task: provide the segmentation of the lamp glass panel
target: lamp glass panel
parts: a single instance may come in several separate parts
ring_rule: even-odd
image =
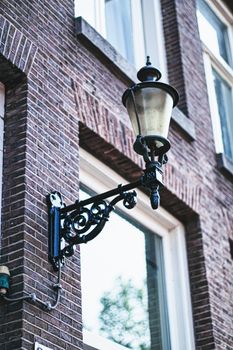
[[[126,102],[126,107],[131,120],[134,131],[136,135],[148,136],[155,135],[161,136],[167,138],[170,121],[173,105],[173,100],[170,94],[163,90],[158,88],[152,87],[144,87],[139,89],[134,92],[135,98],[135,102],[140,124],[141,132],[140,131],[136,116],[133,100],[130,94]]]

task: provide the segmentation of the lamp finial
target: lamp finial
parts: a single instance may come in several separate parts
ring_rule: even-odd
[[[150,58],[150,56],[147,56],[146,66],[147,66],[151,65]]]
[[[151,81],[155,82],[159,80],[161,78],[161,74],[159,70],[152,66],[151,62],[150,61],[150,56],[147,56],[146,65],[140,69],[137,75],[138,79],[142,82],[146,82]]]

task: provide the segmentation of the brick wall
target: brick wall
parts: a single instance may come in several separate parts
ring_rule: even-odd
[[[5,145],[4,154],[2,240],[2,261],[10,267],[12,275],[12,295],[22,295],[22,291],[35,292],[43,300],[53,300],[54,292],[51,287],[57,279],[47,259],[47,210],[45,196],[52,190],[58,190],[64,194],[67,204],[78,197],[78,179],[79,169],[78,160],[79,144],[88,150],[129,180],[134,180],[140,172],[141,162],[132,150],[133,136],[126,113],[121,104],[121,95],[129,83],[129,79],[108,69],[107,64],[80,42],[74,35],[73,0],[49,0],[29,1],[3,0],[0,5],[1,10],[0,25],[0,81],[6,85]],[[233,287],[231,279],[233,268],[230,253],[229,238],[233,230],[233,212],[228,210],[232,203],[233,193],[232,182],[217,170],[202,58],[195,13],[195,1],[161,0],[169,76],[171,83],[179,89],[181,100],[179,107],[195,124],[197,139],[191,142],[176,124],[172,124],[170,135],[172,149],[169,153],[169,162],[165,174],[165,188],[162,193],[162,205],[186,225],[188,254],[196,343],[196,349],[233,349],[232,328],[233,311],[231,298]],[[55,349],[82,349],[81,314],[80,263],[78,252],[67,264],[62,273],[63,294],[58,309],[49,313],[28,302],[0,305],[1,327],[0,350],[31,349],[35,340]]]
[[[72,50],[74,59],[76,50],[75,46],[69,49],[73,25],[72,2],[63,2],[56,10],[57,2],[38,2],[34,5],[30,2],[9,1],[1,3],[1,54],[0,79],[6,86],[5,144],[4,153],[2,240],[2,262],[7,264],[11,271],[11,296],[21,296],[23,292],[35,292],[40,300],[54,302],[55,294],[52,286],[56,281],[56,276],[47,260],[47,210],[45,196],[52,190],[61,190],[68,200],[73,200],[78,197],[78,128],[77,113],[74,107],[74,96],[71,84],[71,64],[67,65],[66,60],[70,60],[68,51]],[[35,340],[54,349],[82,349],[81,316],[81,303],[79,258],[78,254],[68,264],[62,277],[63,291],[59,308],[51,313],[41,310],[38,306],[28,302],[20,302],[12,304],[1,304],[1,349],[32,349]]]

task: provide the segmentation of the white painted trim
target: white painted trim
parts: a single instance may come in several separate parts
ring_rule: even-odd
[[[159,61],[158,65],[160,70],[161,70],[162,76],[162,81],[164,82],[168,82],[167,65],[164,34],[163,27],[162,17],[161,2],[160,0],[154,0],[154,8],[155,22],[156,30],[155,28],[156,35],[156,39],[157,45],[155,53],[156,54],[158,55],[158,59]],[[153,40],[150,41],[153,42]]]
[[[222,132],[219,113],[218,110],[217,100],[214,86],[212,69],[211,62],[210,58],[208,54],[204,53],[203,55],[204,63],[206,78],[209,101],[209,104],[211,115],[213,131],[214,136],[216,153],[224,153],[224,148],[223,141]]]
[[[169,320],[171,321],[170,330],[172,349],[187,349],[185,350],[195,349],[194,335],[193,330],[192,307],[191,307],[189,279],[187,261],[185,237],[184,231],[182,225],[180,225],[170,231],[169,235],[166,235],[163,240],[164,246],[165,275],[168,297],[167,299],[168,303]]]
[[[205,1],[208,5],[216,14],[222,22],[226,24],[227,26],[232,25],[233,25],[233,15],[231,12],[223,2],[222,0],[205,0]]]
[[[85,344],[100,350],[127,350],[126,347],[122,346],[111,341],[97,334],[87,331],[88,330],[83,330],[83,340],[84,344]]]
[[[233,69],[227,64],[223,58],[219,55],[214,54],[204,43],[202,43],[203,51],[204,53],[208,55],[212,65],[219,74],[219,75],[223,77],[223,78],[229,85],[233,86]]]
[[[141,1],[142,0],[131,0],[131,5],[132,23],[133,35],[134,55],[135,67],[138,69],[145,65],[146,61],[145,44],[145,40],[143,32],[143,22],[144,20],[142,16]]]
[[[222,1],[216,0],[204,0],[206,3],[219,19],[227,28],[228,37],[229,39],[229,43],[231,54],[231,64],[233,64],[233,15],[227,8],[223,3]],[[232,67],[229,66],[220,55],[216,55],[216,53],[211,51],[209,48],[204,46],[205,51],[211,55],[211,59],[218,60],[221,65],[223,66],[222,70],[228,70],[227,65],[232,75]]]
[[[195,350],[194,340],[192,314],[190,291],[188,273],[185,239],[185,233],[183,225],[173,216],[161,207],[155,211],[151,210],[149,198],[142,192],[137,189],[138,199],[137,205],[131,212],[122,206],[121,207],[126,213],[139,222],[143,222],[143,225],[147,227],[163,238],[165,269],[169,318],[172,350]],[[80,149],[80,181],[85,185],[92,189],[98,189],[99,193],[103,192],[118,186],[119,183],[126,184],[125,180],[104,164],[82,149]],[[97,347],[98,339],[92,334],[92,338],[85,332],[84,340],[92,342],[87,344],[100,350],[119,350],[113,346]]]
[[[96,21],[96,29],[105,39],[106,37],[106,29],[105,12],[105,1],[103,0],[97,0],[99,1],[95,1],[95,5]]]
[[[219,55],[212,51],[202,42],[203,48],[203,55],[207,86],[211,116],[212,120],[213,132],[214,136],[216,153],[224,153],[223,137],[221,123],[218,108],[217,102],[217,98],[214,85],[212,68],[214,68],[217,72],[231,87],[233,92],[233,68]],[[204,0],[207,4],[221,21],[226,25],[228,32],[231,55],[232,65],[233,63],[233,15],[223,3],[222,1],[218,0]]]
[[[164,36],[162,20],[161,7],[160,0],[141,0],[142,6],[143,21],[145,36],[145,55],[149,55],[151,60],[152,64],[160,70],[162,74],[162,79],[164,82],[168,82],[167,75],[167,67]]]

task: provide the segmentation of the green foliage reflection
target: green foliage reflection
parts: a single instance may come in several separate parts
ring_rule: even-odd
[[[147,306],[147,298],[145,288],[139,288],[135,286],[131,280],[125,281],[119,276],[116,280],[115,287],[110,291],[105,292],[101,298],[100,301],[102,309],[101,309],[99,317],[101,334],[109,339],[130,349],[139,350],[150,350],[150,341],[149,326]]]

